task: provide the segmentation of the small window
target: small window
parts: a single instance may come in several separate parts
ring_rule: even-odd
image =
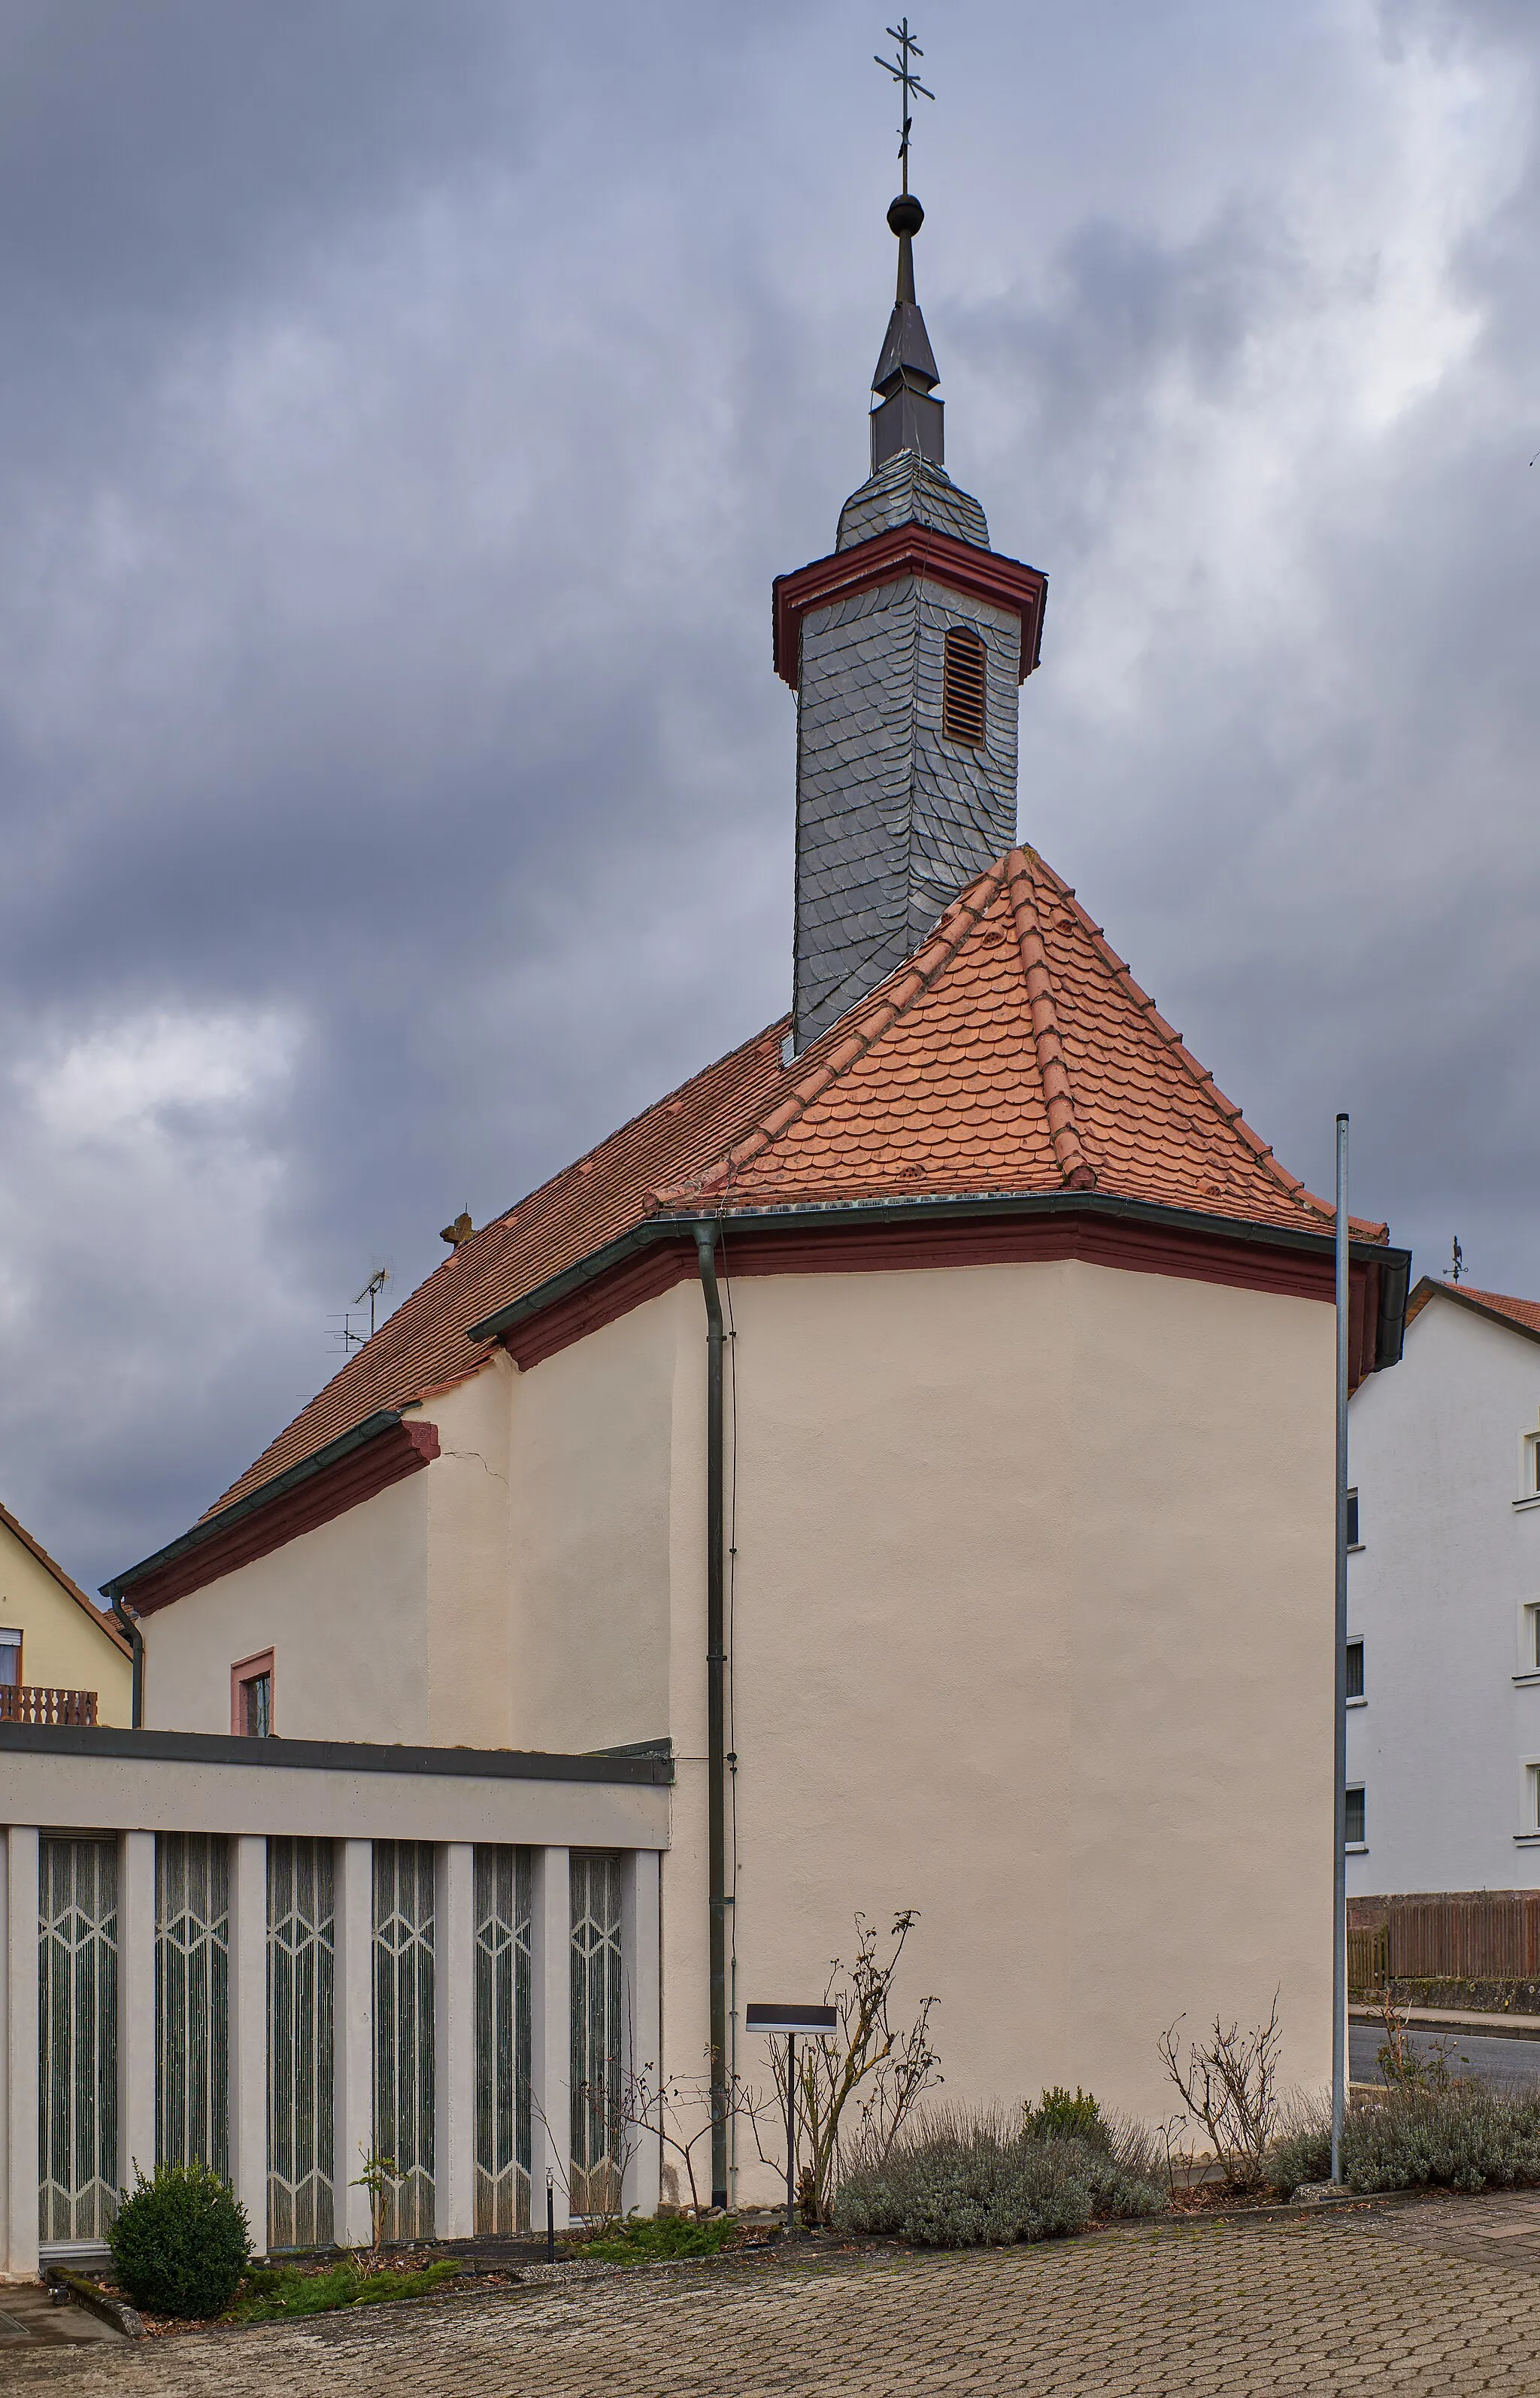
[[[1348,1786],[1346,1792],[1346,1844],[1348,1848],[1364,1846],[1366,1842],[1366,1817],[1365,1790],[1363,1785]]]
[[[1525,1489],[1527,1496],[1540,1496],[1540,1434],[1529,1437],[1526,1442],[1526,1462]]]
[[[1527,1603],[1522,1610],[1520,1671],[1525,1674],[1540,1673],[1540,1604]]]
[[[1360,1545],[1359,1526],[1359,1493],[1356,1487],[1346,1492],[1346,1543],[1348,1548],[1356,1548]]]
[[[270,1650],[243,1660],[232,1667],[232,1731],[239,1737],[267,1738],[274,1733],[274,1653]]]
[[[1361,1638],[1348,1640],[1346,1647],[1346,1694],[1348,1702],[1360,1701],[1364,1698],[1364,1645]]]
[[[1526,1812],[1525,1830],[1530,1832],[1540,1831],[1540,1768],[1532,1764],[1527,1769],[1528,1796]]]
[[[22,1636],[20,1629],[0,1628],[0,1687],[14,1687],[20,1683],[21,1645]]]
[[[950,742],[978,749],[986,746],[986,647],[978,634],[967,626],[951,626],[944,635],[943,734]]]

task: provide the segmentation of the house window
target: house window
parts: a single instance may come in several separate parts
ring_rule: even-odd
[[[1349,1703],[1364,1700],[1364,1645],[1361,1638],[1348,1640],[1346,1649],[1346,1696]]]
[[[943,734],[947,741],[977,749],[984,747],[986,735],[986,673],[987,653],[980,636],[969,626],[951,626],[944,635]]]
[[[234,1664],[232,1668],[232,1733],[243,1737],[270,1737],[274,1732],[274,1653],[271,1650]]]
[[[1359,1492],[1356,1487],[1346,1492],[1346,1544],[1349,1549],[1360,1546],[1359,1513]]]
[[[1540,1496],[1540,1433],[1527,1436],[1525,1441],[1524,1475],[1524,1496],[1529,1497]]]
[[[1525,1830],[1532,1833],[1540,1831],[1540,1767],[1532,1764],[1526,1769],[1527,1797]]]
[[[1348,1786],[1346,1792],[1346,1845],[1349,1848],[1360,1848],[1366,1845],[1366,1817],[1365,1790],[1363,1785]]]
[[[1540,1672],[1540,1603],[1528,1603],[1522,1609],[1522,1621],[1520,1671],[1525,1675]]]
[[[20,1629],[0,1628],[0,1687],[15,1687],[20,1683],[21,1644],[22,1637]]]

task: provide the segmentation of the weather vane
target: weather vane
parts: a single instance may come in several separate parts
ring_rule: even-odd
[[[1451,1278],[1455,1285],[1459,1285],[1464,1269],[1464,1253],[1457,1234],[1453,1241]]]
[[[887,29],[890,37],[899,46],[899,62],[874,54],[875,62],[890,74],[902,88],[904,111],[899,153],[903,174],[902,190],[905,195],[908,192],[908,158],[913,118],[911,111],[912,96],[916,92],[933,100],[935,96],[914,74],[911,61],[922,58],[924,53],[911,35],[906,16],[901,19],[899,27]]]

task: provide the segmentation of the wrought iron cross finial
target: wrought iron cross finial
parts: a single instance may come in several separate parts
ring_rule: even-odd
[[[904,109],[899,153],[903,175],[902,192],[908,193],[908,156],[913,118],[911,111],[912,96],[916,92],[933,100],[934,95],[913,72],[911,61],[924,56],[923,51],[911,35],[905,15],[897,28],[887,28],[888,34],[899,47],[898,63],[874,53],[874,61],[892,76],[902,89]]]

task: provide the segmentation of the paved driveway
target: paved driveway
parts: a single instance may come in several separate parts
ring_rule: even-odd
[[[1496,2088],[1518,2091],[1531,2096],[1540,2082],[1540,2041],[1520,2036],[1475,2032],[1465,2029],[1438,2032],[1418,2028],[1407,2034],[1413,2052],[1428,2061],[1442,2054],[1452,2073],[1475,2079]],[[1349,2030],[1349,2071],[1354,2082],[1374,2082],[1383,2079],[1376,2059],[1385,2036],[1382,2028],[1354,2022]]]
[[[315,2324],[88,2349],[8,2351],[0,2373],[6,2391],[57,2391],[64,2398],[952,2398],[957,2391],[1096,2398],[1449,2398],[1484,2391],[1540,2396],[1540,2196],[1372,2208],[1352,2215],[1131,2229],[1039,2248],[979,2255],[832,2260],[816,2268],[754,2265],[655,2270],[590,2283],[387,2308]]]

